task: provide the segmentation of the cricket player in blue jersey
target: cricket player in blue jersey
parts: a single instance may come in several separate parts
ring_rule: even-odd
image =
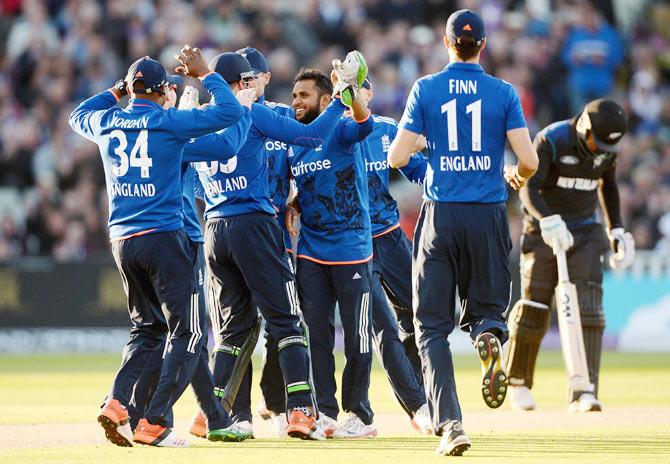
[[[360,144],[372,131],[373,121],[365,100],[358,95],[351,103],[353,118],[342,118],[319,147],[310,149],[291,147],[288,158],[297,189],[297,208],[289,207],[287,214],[287,228],[295,235],[294,220],[300,210],[301,222],[297,253],[297,278],[301,307],[310,332],[310,345],[314,359],[314,378],[320,414],[320,423],[326,435],[339,438],[360,438],[373,437],[377,434],[368,397],[371,362],[370,339],[370,307],[372,240],[368,203],[368,190],[365,163]],[[317,69],[302,69],[294,79],[293,106],[298,120],[306,124],[320,114],[330,99],[333,89],[327,76]],[[337,302],[345,338],[346,363],[341,384],[343,410],[350,413],[349,418],[338,425],[336,421],[339,409],[336,397],[335,364],[333,352],[335,333],[334,319]],[[362,84],[367,70],[362,57],[352,52],[344,63],[358,60],[365,71],[358,86]]]
[[[413,248],[413,302],[417,343],[422,360],[424,380],[436,434],[442,437],[437,453],[443,455],[460,455],[471,446],[462,426],[462,416],[457,396],[448,337],[455,327],[455,304],[457,287],[461,303],[460,327],[471,335],[482,364],[482,394],[487,405],[495,409],[504,401],[508,379],[503,368],[502,345],[509,336],[504,315],[509,304],[511,281],[509,262],[511,242],[504,202],[507,198],[506,180],[515,188],[519,189],[537,168],[538,158],[530,139],[518,96],[512,85],[484,73],[479,63],[479,55],[486,43],[483,21],[471,10],[459,10],[448,18],[444,42],[449,52],[450,62],[443,71],[418,79],[409,95],[398,133],[389,150],[389,162],[392,167],[406,166],[415,140],[423,133],[427,138],[429,163],[424,183],[424,204],[416,227]],[[520,161],[514,166],[504,166],[504,149],[507,140]]]
[[[273,339],[267,330],[265,334],[266,339],[263,357],[260,384],[264,399],[259,406],[259,412],[264,419],[272,419],[275,432],[281,436],[286,436],[285,393],[277,349],[277,341]],[[288,253],[292,257],[292,247],[291,238],[285,228],[283,220],[290,188],[290,173],[286,159],[288,147],[288,143],[278,140],[267,139],[264,145],[268,163],[269,188],[270,198],[277,212],[277,220],[283,232],[284,242]],[[267,60],[263,54],[255,48],[248,46],[235,52],[247,58],[256,75],[256,87],[257,103],[262,104],[279,114],[287,117],[294,118],[294,110],[286,104],[268,101],[264,95],[266,86],[271,82],[271,73]],[[245,404],[250,404],[251,377],[251,363],[249,363],[248,373],[238,393],[238,399]]]
[[[197,282],[194,270],[195,253],[184,231],[181,180],[183,146],[188,140],[232,125],[244,117],[244,110],[220,76],[210,73],[199,51],[186,46],[179,57],[182,64],[178,70],[202,79],[206,89],[213,94],[216,104],[201,110],[183,111],[162,109],[166,99],[167,75],[161,64],[147,57],[137,60],[129,69],[125,82],[121,81],[114,88],[90,98],[78,106],[69,117],[70,125],[77,133],[98,144],[104,168],[109,199],[109,225],[113,254],[123,281],[133,328],[124,351],[122,364],[98,419],[110,441],[120,446],[131,446],[132,442],[161,446],[186,446],[185,442],[177,437],[167,424],[172,406],[191,380],[202,337],[194,323],[197,317]],[[148,357],[165,339],[167,331],[169,342],[158,383],[151,401],[133,436],[129,425],[127,407],[133,387]],[[127,89],[132,98],[124,110],[116,103]],[[159,307],[162,314],[154,314]]]
[[[190,430],[192,434],[215,441],[227,440],[234,441],[245,436],[240,436],[236,427],[228,428],[231,422],[220,401],[214,394],[215,387],[213,377],[208,365],[209,357],[207,342],[208,322],[209,318],[206,304],[204,280],[205,279],[204,240],[200,217],[195,200],[196,194],[202,197],[199,179],[192,163],[182,163],[182,182],[184,221],[184,228],[192,247],[197,250],[197,258],[195,264],[195,272],[197,273],[198,301],[197,327],[202,337],[196,366],[191,383],[201,412],[198,416],[202,418],[202,423],[195,429],[193,424]],[[134,429],[148,406],[159,378],[163,359],[164,347],[160,346],[155,349],[136,384],[128,409],[131,427]],[[222,151],[238,151],[246,140],[246,136],[251,122],[250,109],[255,92],[251,89],[236,93],[238,100],[246,108],[245,115],[238,123],[222,132]],[[197,91],[193,87],[187,86],[179,102],[179,110],[189,110],[198,106]],[[170,107],[176,103],[176,89],[171,87],[167,94],[173,97],[168,99]],[[172,426],[172,417],[168,421]]]
[[[218,387],[225,387],[243,343],[250,333],[257,319],[257,306],[265,319],[271,334],[278,342],[279,356],[287,393],[288,435],[304,439],[320,439],[325,438],[317,426],[317,414],[312,401],[313,387],[309,381],[310,363],[305,336],[302,331],[294,276],[280,227],[275,218],[275,210],[270,200],[266,157],[264,145],[268,138],[312,146],[319,145],[345,109],[341,103],[336,102],[309,127],[280,115],[263,105],[255,103],[252,108],[252,125],[245,144],[238,152],[221,153],[218,133],[200,137],[184,147],[184,156],[195,156],[199,153],[220,153],[219,162],[199,163],[197,168],[206,196],[206,217],[205,250],[210,280],[211,306],[218,338],[213,363],[213,373]],[[254,73],[247,59],[236,53],[223,53],[211,61],[210,69],[222,75],[235,91],[240,85],[239,75]],[[238,414],[248,413],[246,420],[251,420],[250,405],[243,405],[245,411],[233,409],[233,414],[243,420]]]
[[[378,356],[386,372],[396,397],[414,424],[424,434],[432,434],[432,424],[422,380],[421,363],[415,343],[411,297],[411,243],[399,226],[399,214],[396,201],[389,192],[389,170],[387,155],[391,143],[397,133],[397,123],[394,119],[373,114],[373,131],[361,144],[366,166],[369,194],[369,212],[371,221],[374,255],[372,265],[372,334]],[[421,153],[410,156],[408,164],[399,170],[411,181],[421,184],[426,172],[427,160]],[[371,80],[367,77],[359,94],[369,103],[374,96]],[[421,136],[413,150],[417,152],[425,148],[425,139]]]

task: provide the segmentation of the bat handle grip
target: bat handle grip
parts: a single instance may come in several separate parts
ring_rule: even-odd
[[[557,263],[558,279],[559,282],[568,282],[570,281],[569,277],[567,261],[565,250],[559,249],[555,251]]]

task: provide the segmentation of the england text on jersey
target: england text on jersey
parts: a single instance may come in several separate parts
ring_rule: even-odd
[[[465,171],[488,171],[491,167],[491,160],[490,156],[484,155],[478,156],[440,156],[440,171],[454,171],[458,172]]]

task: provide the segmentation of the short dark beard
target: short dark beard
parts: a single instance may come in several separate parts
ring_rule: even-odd
[[[299,121],[306,125],[309,124],[317,118],[321,113],[321,111],[319,107],[318,106],[308,110],[307,109],[303,117]]]

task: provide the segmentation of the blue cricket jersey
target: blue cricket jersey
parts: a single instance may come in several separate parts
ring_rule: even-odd
[[[397,124],[394,119],[373,114],[373,132],[360,144],[364,156],[368,180],[369,198],[369,212],[371,221],[373,238],[384,234],[398,227],[400,218],[396,201],[391,195],[389,189],[389,167],[387,159],[387,155],[390,145],[397,133]],[[426,158],[422,154],[418,153],[410,157],[408,164],[399,170],[412,182],[422,184],[425,176],[427,164]]]
[[[204,191],[193,162],[182,163],[182,184],[184,223],[184,227],[185,231],[191,240],[198,243],[204,243],[204,238],[198,210],[195,201],[196,197],[204,199]],[[225,153],[238,151],[246,141],[248,130],[251,124],[251,111],[244,107],[245,116],[234,125],[219,132],[218,139],[220,143],[220,151]]]
[[[284,233],[284,240],[286,248],[290,251],[292,245],[290,236],[284,225],[284,215],[287,201],[290,190],[290,172],[287,160],[288,143],[277,140],[269,139],[265,141],[265,149],[268,162],[269,188],[270,198],[273,204],[277,209],[277,219]],[[258,101],[277,113],[283,116],[293,118],[295,117],[295,112],[290,106],[280,103],[267,101],[262,96]]]
[[[358,123],[348,118],[342,118],[320,147],[314,148],[290,147],[288,156],[291,172],[298,190],[298,199],[301,212],[301,225],[298,243],[298,257],[329,265],[362,263],[372,258],[372,242],[367,179],[365,168],[365,160],[359,142],[371,133],[374,120],[370,117],[363,123]]]
[[[507,131],[526,126],[518,94],[512,85],[485,73],[480,65],[468,63],[450,63],[443,71],[417,79],[410,93],[400,127],[416,133],[424,133],[428,140],[428,165],[424,185],[424,199],[443,202],[497,203],[507,200],[507,189],[503,178],[504,156]]]
[[[274,216],[276,212],[270,199],[267,156],[264,145],[268,138],[292,144],[315,147],[321,144],[326,134],[330,132],[344,110],[344,106],[338,101],[331,104],[322,115],[309,125],[305,125],[276,113],[264,105],[256,103],[252,105],[251,117],[252,121],[245,144],[236,151],[222,149],[221,133],[210,134],[193,140],[184,147],[185,156],[193,157],[208,153],[216,153],[216,161],[195,164],[204,189],[206,205],[205,218],[230,217],[253,212],[263,212]]]
[[[236,123],[246,114],[222,76],[212,73],[202,80],[205,87],[214,97],[217,103],[203,109],[183,110],[172,109],[164,110],[160,105],[145,99],[131,99],[127,108],[118,107],[116,96],[110,91],[105,91],[86,100],[75,109],[69,119],[70,125],[75,132],[98,144],[103,163],[109,202],[109,227],[111,240],[123,239],[140,234],[175,230],[183,227],[183,207],[181,174],[182,164],[182,149],[189,139],[219,130]],[[191,160],[212,159],[208,157]]]

